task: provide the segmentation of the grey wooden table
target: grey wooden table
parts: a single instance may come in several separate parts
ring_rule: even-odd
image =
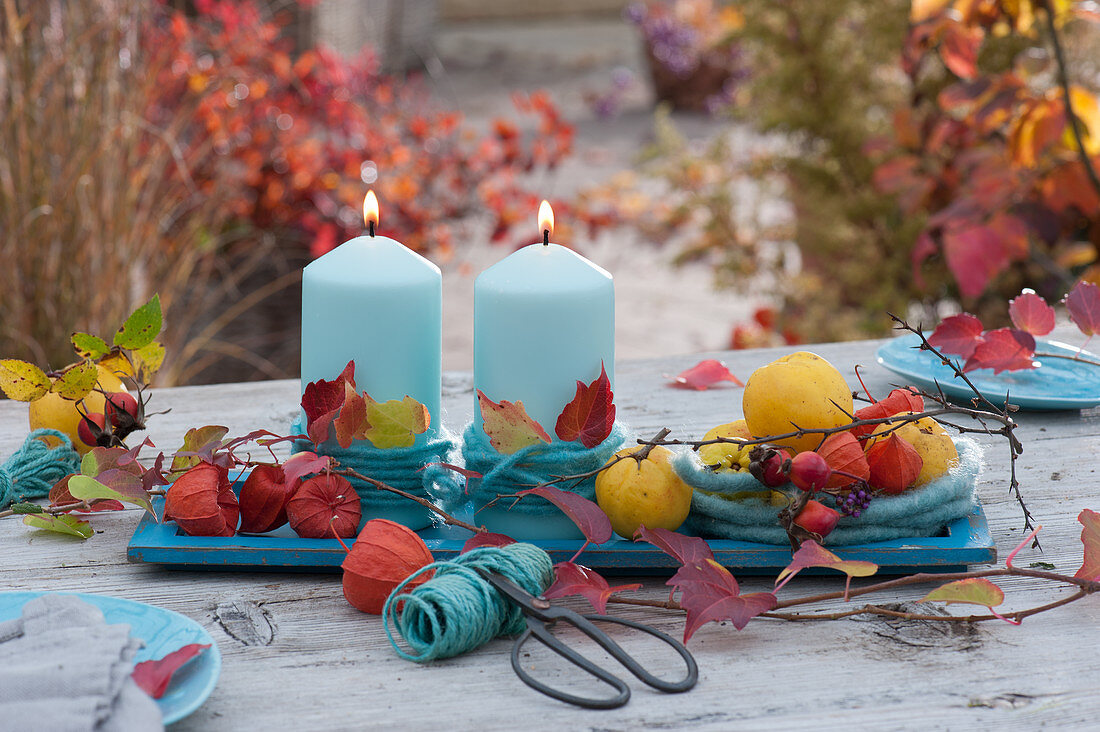
[[[220,682],[204,706],[175,727],[180,730],[413,728],[418,729],[818,729],[823,727],[997,729],[1095,725],[1100,717],[1100,664],[1096,653],[1100,600],[1091,598],[1027,619],[1020,628],[999,622],[965,626],[874,618],[815,623],[755,620],[740,632],[728,624],[703,626],[689,644],[700,664],[700,684],[690,693],[669,697],[635,683],[630,705],[614,711],[585,711],[548,699],[522,686],[509,668],[510,641],[500,639],[464,657],[422,666],[403,661],[391,651],[379,618],[358,613],[343,600],[339,575],[177,571],[127,562],[124,550],[140,514],[129,511],[94,518],[99,533],[84,543],[32,530],[13,519],[0,524],[0,589],[102,592],[162,606],[194,618],[212,634],[225,657]],[[1019,433],[1026,446],[1019,474],[1031,509],[1042,525],[1043,554],[1025,549],[1017,563],[1044,561],[1071,575],[1081,563],[1079,510],[1100,507],[1100,408],[1083,411],[1021,414]],[[151,420],[149,435],[163,450],[175,449],[188,426],[221,423],[237,434],[260,427],[284,430],[297,410],[298,383],[280,381],[168,389],[155,392],[152,408],[173,410]],[[709,427],[739,417],[741,389],[729,386],[696,392],[666,388],[663,374],[675,374],[703,356],[617,363],[616,401],[622,418],[644,435],[666,426],[682,435],[699,436]],[[1007,488],[1007,448],[1002,441],[984,439],[986,467],[978,487],[1002,558],[1021,540],[1021,515]],[[831,361],[855,384],[852,366],[862,363],[867,386],[881,396],[896,379],[874,363],[875,341],[811,346]],[[471,417],[470,376],[455,373],[444,378],[445,421],[454,430]],[[1000,581],[1008,596],[1004,609],[1022,609],[1061,597],[1069,591],[1014,578]],[[26,405],[4,402],[0,404],[0,455],[10,455],[26,434]],[[666,611],[612,605],[613,612],[654,625],[677,637],[682,634],[683,618]],[[707,354],[724,359],[741,378],[790,348]],[[799,577],[781,592],[780,598],[840,589],[841,577]],[[675,674],[678,663],[657,644],[641,640],[628,647],[649,664]],[[571,674],[548,653],[533,651],[528,661],[549,679],[566,684]],[[903,588],[879,602],[911,602],[929,588]],[[647,579],[640,597],[666,598],[663,578]],[[744,578],[743,591],[770,590],[770,579]]]

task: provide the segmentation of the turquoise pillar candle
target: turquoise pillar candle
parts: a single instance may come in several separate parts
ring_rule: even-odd
[[[474,386],[495,401],[522,401],[528,415],[553,436],[558,415],[575,394],[577,381],[588,383],[599,377],[602,363],[613,380],[614,348],[614,292],[611,274],[569,249],[553,243],[531,245],[519,250],[483,272],[475,282],[474,319]],[[475,423],[480,427],[480,411],[475,408]]]
[[[426,405],[432,419],[428,432],[417,437],[418,444],[435,435],[440,428],[441,368],[441,274],[437,266],[393,239],[381,236],[361,236],[346,242],[309,264],[303,272],[301,386],[320,379],[336,379],[350,359],[355,361],[356,387],[378,401],[411,397]]]
[[[554,437],[557,417],[575,395],[577,381],[589,383],[599,377],[602,366],[614,384],[614,291],[612,275],[570,249],[548,242],[553,218],[545,225],[540,210],[540,222],[545,241],[522,248],[481,273],[475,283],[474,316],[474,387],[494,401],[522,402],[526,413]],[[489,529],[523,540],[579,537],[576,526],[562,514],[529,518],[498,505],[484,507],[477,516]],[[475,400],[474,429],[482,429],[481,414]]]
[[[303,271],[301,387],[320,379],[331,380],[339,376],[349,360],[354,360],[356,388],[378,401],[399,400],[407,395],[425,405],[431,417],[427,432],[416,437],[416,447],[437,437],[442,428],[440,409],[441,394],[442,302],[441,272],[436,265],[391,238],[373,235],[369,236],[361,236],[348,241],[309,264]],[[364,520],[381,516],[417,529],[431,524],[431,513],[411,501],[384,508],[371,507],[371,492],[364,493]],[[370,475],[370,466],[356,465],[357,469]]]

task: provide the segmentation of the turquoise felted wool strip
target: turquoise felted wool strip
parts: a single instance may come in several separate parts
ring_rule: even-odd
[[[407,660],[421,663],[455,656],[481,646],[499,635],[516,635],[525,628],[525,620],[518,606],[503,596],[477,572],[478,568],[498,573],[533,595],[538,597],[549,587],[553,579],[552,560],[544,550],[528,543],[516,543],[501,547],[483,547],[461,554],[453,560],[429,564],[406,579],[391,592],[383,608],[386,633],[396,653]],[[427,572],[435,573],[427,582],[409,591],[403,591],[412,580]],[[398,645],[391,628],[391,621],[412,651],[406,651]]]
[[[72,445],[68,435],[53,429],[39,429],[30,433],[20,448],[0,466],[0,509],[5,509],[18,500],[45,497],[56,482],[65,476],[80,471],[81,458]],[[55,437],[60,443],[53,448],[46,444],[45,437]]]
[[[318,448],[307,440],[296,440],[292,447],[292,452],[315,451],[333,458],[343,466],[351,468],[367,476],[419,497],[434,498],[438,495],[449,496],[462,493],[462,477],[450,470],[429,463],[450,462],[457,451],[457,442],[449,432],[441,430],[436,437],[413,447],[378,449],[365,440],[357,440],[346,450],[331,440]],[[378,490],[362,481],[348,479],[359,494],[364,507],[406,504],[407,499],[392,493]],[[295,423],[291,429],[296,435],[304,432],[300,423]]]
[[[946,475],[921,488],[893,496],[876,496],[859,518],[843,517],[834,530],[823,541],[829,545],[847,545],[911,537],[934,536],[945,524],[971,513],[977,502],[975,483],[981,468],[981,449],[972,439],[955,438],[960,464]],[[775,518],[779,509],[765,500],[768,494],[751,475],[743,473],[714,473],[705,469],[693,453],[678,455],[673,464],[680,477],[695,488],[691,512],[684,528],[698,535],[772,544],[787,544],[788,537]],[[759,497],[748,496],[746,492],[759,492]]]
[[[556,440],[550,443],[540,442],[522,449],[511,455],[502,455],[493,448],[483,429],[476,429],[473,423],[467,426],[463,436],[463,454],[467,468],[482,473],[482,478],[471,481],[469,490],[476,503],[485,504],[502,495],[509,495],[547,481],[558,475],[576,475],[596,470],[606,463],[626,441],[627,431],[622,423],[616,422],[609,436],[601,443],[593,448],[585,448],[579,441],[567,442]],[[522,513],[535,514],[558,512],[551,504],[543,499],[532,496],[519,501],[510,510]],[[563,483],[555,486],[576,493],[590,500],[594,499],[595,477],[583,481],[578,485]]]

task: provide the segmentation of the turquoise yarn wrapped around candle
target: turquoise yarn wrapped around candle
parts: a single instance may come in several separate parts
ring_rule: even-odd
[[[45,497],[56,482],[67,475],[80,471],[81,457],[73,447],[68,436],[55,429],[37,429],[29,434],[20,448],[0,466],[0,509],[6,509],[13,503],[21,500]],[[52,448],[45,441],[46,436],[56,438],[60,443]]]
[[[331,440],[318,447],[308,440],[295,440],[292,447],[294,453],[310,451],[329,456],[338,461],[341,466],[351,468],[362,474],[419,497],[434,500],[439,496],[451,496],[462,493],[463,479],[458,473],[431,463],[451,462],[458,450],[457,442],[449,432],[441,430],[434,437],[414,446],[381,449],[374,447],[368,440],[357,440],[348,448],[342,448]],[[364,515],[369,517],[372,507],[408,506],[411,502],[402,496],[382,490],[354,478],[348,478],[360,497]],[[296,435],[304,432],[300,422],[293,425],[292,430]]]
[[[982,466],[981,449],[975,441],[967,438],[954,438],[960,463],[946,475],[923,486],[897,495],[877,495],[858,518],[845,516],[824,540],[824,544],[835,546],[935,535],[947,524],[969,514],[977,504],[975,485]],[[776,519],[779,508],[767,501],[768,491],[749,473],[720,473],[705,469],[695,453],[689,451],[678,454],[673,461],[674,468],[683,480],[695,489],[690,513],[684,528],[695,535],[772,544],[788,544],[788,536]]]
[[[516,635],[525,628],[525,619],[518,605],[503,596],[476,571],[482,569],[500,574],[534,596],[544,593],[553,581],[553,562],[545,551],[531,544],[515,543],[500,547],[481,547],[460,555],[453,560],[429,564],[408,577],[391,592],[382,610],[387,636],[395,652],[402,658],[419,663],[456,656],[477,648],[500,635]],[[407,592],[403,591],[410,582],[427,572],[435,573],[430,580]],[[395,639],[391,623],[412,651],[404,650]]]
[[[558,440],[548,443],[538,442],[509,455],[503,455],[493,448],[485,432],[471,423],[464,432],[462,449],[466,468],[481,473],[483,477],[470,481],[469,492],[476,504],[484,505],[503,495],[509,495],[545,482],[559,475],[576,475],[596,470],[604,465],[624,444],[627,438],[627,430],[622,423],[616,422],[607,438],[594,448],[587,448],[578,441],[567,442]],[[528,514],[542,514],[559,511],[542,497],[530,496],[517,503],[510,510]],[[595,477],[589,477],[575,486],[573,482],[559,483],[556,487],[576,493],[590,500],[595,498]]]

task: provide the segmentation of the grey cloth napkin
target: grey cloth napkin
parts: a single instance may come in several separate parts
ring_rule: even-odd
[[[99,609],[73,596],[46,594],[25,604],[21,617],[0,624],[0,728],[13,732],[27,730],[57,732],[140,732],[163,729],[159,706],[130,679],[134,656],[142,642],[131,638],[129,625],[107,625]]]

